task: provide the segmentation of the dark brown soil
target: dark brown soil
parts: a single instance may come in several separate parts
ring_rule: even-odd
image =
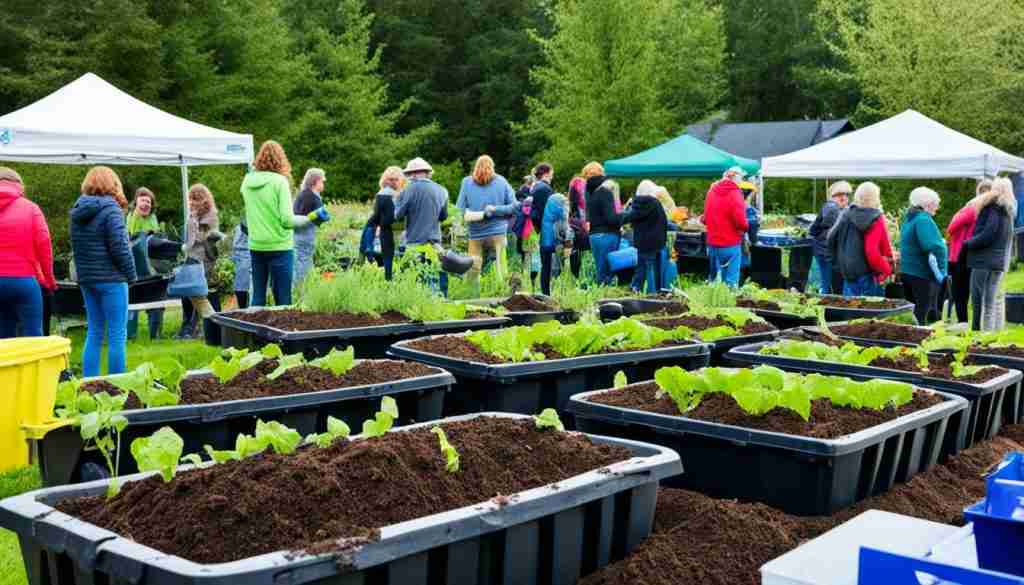
[[[1024,450],[1024,425],[1004,428],[998,437],[968,449],[943,465],[938,465],[882,495],[864,501],[832,516],[804,518],[791,516],[765,505],[713,499],[697,493],[675,489],[660,489],[653,535],[625,559],[581,581],[579,585],[759,585],[761,565],[869,509],[877,509],[921,518],[946,524],[963,525],[963,508],[985,497],[984,475],[1009,452]]]
[[[824,296],[820,297],[808,297],[818,299],[820,305],[824,306],[840,308],[871,309],[890,309],[904,306],[907,302],[904,300],[886,299],[882,300],[866,300],[862,298],[852,297],[854,298],[835,296]]]
[[[933,331],[916,327],[881,321],[872,320],[846,325],[833,325],[829,328],[838,335],[843,336],[912,343],[919,344],[930,336]]]
[[[560,310],[556,306],[548,304],[532,296],[523,294],[517,294],[511,296],[499,304],[510,312],[542,312],[555,311]]]
[[[288,370],[274,381],[265,377],[276,369],[278,363],[277,359],[269,359],[240,373],[226,384],[222,384],[211,374],[192,376],[181,380],[181,404],[205,404],[224,401],[283,396],[366,385],[379,384],[440,373],[439,369],[415,362],[388,360],[363,360],[341,376],[335,376],[328,370],[310,366],[302,366]],[[122,393],[120,389],[106,381],[96,381],[83,384],[84,389],[93,393],[104,391],[112,395]],[[143,408],[135,393],[131,393],[123,409],[127,410]]]
[[[778,312],[781,312],[781,306],[777,303],[769,301],[760,301],[749,299],[742,298],[737,299],[736,306],[741,308],[756,309]]]
[[[970,348],[969,353],[973,353],[991,355],[997,355],[1024,359],[1024,348],[1016,346],[1002,347],[980,346],[974,346]]]
[[[972,375],[956,377],[952,374],[951,365],[955,358],[953,354],[933,354],[929,359],[929,368],[927,373],[919,367],[916,357],[910,356],[902,356],[897,359],[880,357],[870,362],[869,366],[912,372],[926,373],[929,377],[971,383],[983,383],[1003,375],[1008,371],[1004,368],[993,366],[986,367]],[[798,340],[815,341],[838,347],[843,345],[849,341],[833,339],[820,333],[804,332],[787,334],[785,338]],[[966,361],[969,365],[973,360],[968,356]]]
[[[240,373],[226,384],[222,385],[213,375],[204,375],[187,378],[181,384],[182,404],[201,404],[231,400],[238,400],[289,395],[365,385],[378,384],[440,373],[439,369],[413,362],[389,360],[366,360],[360,362],[342,376],[336,376],[328,370],[310,366],[301,366],[288,370],[274,381],[265,377],[277,367],[277,359],[265,360],[256,366]]]
[[[122,394],[123,392],[120,388],[104,380],[98,380],[83,383],[79,389],[93,394],[97,394],[103,392],[113,396]],[[130,410],[139,409],[145,407],[134,393],[129,393],[129,396],[122,410]]]
[[[244,321],[272,327],[286,331],[304,331],[355,328],[384,325],[402,324],[412,322],[407,317],[393,310],[376,316],[366,314],[309,312],[291,309],[285,310],[269,310],[246,313],[242,312],[229,314],[230,317]],[[469,311],[465,319],[492,318],[493,314]]]
[[[429,429],[392,433],[378,439],[337,442],[329,448],[308,448],[291,455],[262,454],[245,460],[184,472],[167,484],[158,476],[124,485],[120,494],[110,501],[101,496],[66,500],[57,504],[57,509],[161,551],[201,563],[227,562],[276,551],[313,548],[324,552],[341,548],[340,539],[377,539],[381,527],[471,505],[560,481],[632,457],[625,448],[594,444],[580,434],[537,430],[533,422],[486,418],[443,425],[449,440],[461,455],[461,469],[456,473],[447,473],[437,438]]]
[[[475,362],[487,364],[505,364],[511,362],[501,357],[486,352],[462,336],[451,335],[419,339],[408,342],[405,347],[425,352]],[[550,346],[543,344],[533,347],[534,352],[544,353],[546,359],[562,359],[566,357]],[[689,341],[669,341],[657,347],[671,347],[692,343]],[[635,349],[627,350],[612,349],[596,353],[605,354],[622,353],[626,351],[640,351]]]
[[[809,420],[805,421],[793,411],[778,407],[762,416],[755,416],[745,413],[731,396],[723,393],[717,393],[705,396],[699,405],[685,415],[681,415],[675,403],[667,395],[655,400],[658,385],[652,381],[606,392],[589,398],[592,402],[648,412],[708,421],[759,430],[773,431],[793,435],[823,439],[834,439],[876,426],[914,412],[928,408],[944,401],[941,397],[927,392],[917,391],[912,401],[898,408],[889,407],[883,410],[859,409],[834,406],[827,398],[813,401]]]
[[[674,329],[680,326],[685,326],[697,331],[701,331],[719,326],[730,325],[725,319],[700,317],[695,315],[684,315],[676,317],[646,320],[646,324],[664,329]],[[750,320],[740,330],[741,335],[749,335],[777,330],[771,323]]]

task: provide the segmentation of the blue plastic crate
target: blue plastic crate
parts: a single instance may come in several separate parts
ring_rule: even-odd
[[[965,519],[974,524],[979,566],[986,569],[1024,576],[1024,453],[1012,453],[1007,456],[996,471],[987,477],[986,499],[965,509]]]
[[[900,555],[866,547],[860,548],[857,585],[920,585],[924,584],[945,585],[1024,585],[1024,579],[991,571],[958,566],[927,559]]]

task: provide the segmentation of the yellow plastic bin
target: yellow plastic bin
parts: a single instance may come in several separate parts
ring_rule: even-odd
[[[68,365],[71,344],[69,339],[54,336],[18,338],[0,340],[0,392],[5,393],[4,407],[0,411],[0,472],[29,464],[28,427],[43,427],[53,424],[53,411],[60,374]]]

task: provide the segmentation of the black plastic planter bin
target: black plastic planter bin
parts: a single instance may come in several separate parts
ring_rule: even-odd
[[[92,585],[101,583],[143,585],[347,585],[366,584],[395,585],[574,584],[577,579],[625,556],[651,533],[659,480],[683,472],[678,454],[661,447],[608,437],[590,437],[596,442],[623,446],[631,450],[634,458],[559,482],[512,495],[504,505],[486,502],[381,528],[380,539],[340,556],[327,555],[313,556],[282,551],[222,564],[202,565],[162,553],[54,510],[52,504],[62,499],[104,494],[106,481],[40,490],[0,501],[0,526],[17,533],[30,585]],[[151,474],[137,474],[122,481],[137,481]],[[516,415],[487,414],[512,418]]]
[[[577,321],[578,316],[573,310],[553,310],[551,311],[506,311],[502,316],[508,318],[512,326],[528,326],[543,322],[555,320],[564,324],[570,324]],[[491,307],[497,307],[505,299],[475,299],[462,302],[469,304]],[[552,299],[543,295],[531,295],[544,302],[553,303]]]
[[[1024,293],[1008,293],[1005,295],[1006,317],[1007,322],[1020,324],[1024,322]]]
[[[234,448],[236,435],[243,433],[253,434],[257,419],[280,422],[304,435],[325,432],[328,415],[342,420],[353,429],[360,429],[364,420],[371,419],[380,406],[381,397],[390,396],[397,401],[400,416],[397,424],[435,420],[442,416],[445,394],[455,380],[448,372],[440,371],[433,374],[381,384],[369,385],[283,396],[202,404],[131,410],[123,411],[129,425],[121,433],[121,448],[117,456],[120,474],[129,474],[138,471],[129,449],[132,440],[150,435],[163,426],[169,426],[184,439],[184,453],[202,452],[204,445],[208,444],[219,450]],[[107,475],[105,463],[98,451],[85,449],[78,427],[68,425],[49,432],[38,443],[39,465],[44,485],[53,486],[91,480]]]
[[[627,298],[626,298],[619,299],[606,299],[598,301],[599,311],[603,305],[617,305],[622,308],[620,314],[617,306],[614,314],[607,315],[607,320],[611,321],[623,316],[628,317],[639,315],[661,312],[675,305],[686,303],[682,300],[674,299]],[[603,314],[601,318],[606,318]]]
[[[965,441],[963,447],[968,447],[980,441],[993,438],[1005,422],[1004,405],[1017,405],[1018,412],[1021,401],[1021,371],[1011,370],[999,377],[981,384],[948,380],[925,376],[917,373],[874,367],[759,354],[760,349],[772,342],[737,347],[727,352],[727,359],[736,364],[751,365],[769,364],[789,371],[843,376],[858,380],[864,380],[876,378],[904,381],[915,385],[956,395],[965,398],[969,403]],[[957,452],[944,450],[943,457]]]
[[[894,308],[884,309],[852,308],[829,307],[825,304],[825,317],[827,322],[832,322],[847,321],[857,319],[879,319],[905,313],[913,312],[914,308],[914,304],[908,301]]]
[[[778,311],[759,309],[747,309],[752,311],[757,315],[770,323],[780,330],[785,330],[800,327],[810,326],[814,325],[818,322],[816,317],[804,317],[789,313]]]
[[[167,298],[167,286],[170,279],[170,275],[156,275],[138,280],[128,285],[129,295],[128,304],[138,304],[159,301]],[[54,293],[52,312],[57,315],[85,315],[84,299],[79,284],[73,281],[57,281],[58,288]]]
[[[459,333],[469,330],[490,329],[499,328],[510,324],[510,320],[504,317],[423,323],[410,323],[353,328],[306,331],[288,331],[245,321],[232,317],[242,312],[255,312],[266,308],[250,308],[245,310],[216,314],[210,319],[221,327],[221,342],[224,347],[258,349],[269,343],[279,344],[286,355],[300,352],[310,359],[328,354],[331,349],[353,346],[356,358],[370,359],[386,357],[388,348],[395,342],[433,334],[450,333]]]
[[[568,407],[582,432],[606,435],[653,443],[675,450],[685,462],[687,474],[666,480],[666,485],[697,491],[713,497],[762,502],[792,514],[805,515],[828,515],[862,500],[889,490],[895,482],[904,482],[938,462],[944,444],[962,440],[968,405],[962,397],[941,393],[947,400],[930,408],[832,441],[758,430],[682,417],[651,413],[590,402],[585,399],[608,390],[602,390],[573,396]]]
[[[693,343],[671,347],[608,354],[586,355],[573,358],[505,364],[484,364],[421,351],[408,347],[404,341],[393,345],[389,353],[396,358],[419,362],[443,368],[455,376],[456,382],[445,401],[445,416],[491,411],[536,415],[548,407],[557,409],[567,427],[572,428],[573,422],[566,409],[569,399],[573,394],[611,386],[616,372],[623,371],[629,379],[651,379],[658,368],[676,365],[690,370],[708,365],[710,348],[707,344]]]

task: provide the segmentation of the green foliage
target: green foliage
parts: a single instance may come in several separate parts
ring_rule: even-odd
[[[229,461],[240,461],[244,459],[264,452],[268,448],[272,448],[277,454],[290,454],[302,443],[302,437],[298,432],[276,421],[266,423],[260,419],[257,423],[254,435],[239,434],[236,438],[235,450],[215,450],[209,445],[204,445],[204,449],[210,458],[216,463],[223,463]]]
[[[131,442],[131,453],[137,464],[139,471],[143,472],[152,471],[159,471],[165,482],[170,482],[176,474],[178,463],[181,458],[184,445],[183,439],[169,427],[162,427],[149,437],[140,437]]]
[[[289,370],[306,364],[305,356],[301,353],[297,353],[278,358],[278,365],[267,377],[271,380],[275,380]]]
[[[81,389],[81,380],[73,379],[58,385],[55,403],[55,411],[58,417],[68,419],[80,428],[80,435],[87,446],[93,446],[103,455],[112,479],[108,487],[107,497],[114,497],[119,492],[117,461],[112,457],[120,443],[120,436],[128,421],[121,413],[128,398],[128,393],[112,396],[104,392],[92,394]]]
[[[386,433],[393,427],[394,421],[399,417],[397,403],[392,397],[384,396],[381,402],[381,410],[376,413],[374,419],[364,421],[362,431],[363,438],[370,438],[383,436]]]
[[[698,121],[714,110],[723,92],[724,71],[722,67],[724,37],[720,10],[704,3],[679,0],[579,0],[555,3],[550,13],[555,32],[551,38],[536,37],[546,61],[531,71],[531,79],[540,91],[527,97],[528,121],[514,126],[524,140],[550,145],[537,156],[552,162],[559,176],[568,178],[590,160],[613,158],[642,150],[677,134],[684,125]]]
[[[908,347],[904,346],[889,348],[859,346],[852,342],[848,342],[839,347],[833,346],[818,342],[791,340],[783,340],[761,347],[760,354],[773,355],[818,361],[824,361],[866,366],[878,358],[900,359],[911,356],[922,371],[927,372],[930,366],[928,350],[923,347]],[[966,353],[957,353],[951,368],[954,377],[970,375],[977,372],[978,368],[970,367],[963,364]]]
[[[534,415],[533,418],[536,428],[543,430],[549,428],[559,431],[565,431],[564,424],[563,424],[555,409],[551,408],[545,408],[540,415]]]
[[[736,306],[737,297],[737,293],[726,284],[720,280],[715,282],[689,287],[685,290],[684,295],[689,301],[690,305],[710,308],[727,308]]]
[[[326,432],[318,434],[312,434],[306,437],[305,443],[310,444],[315,444],[319,447],[324,448],[328,447],[337,440],[343,438],[347,438],[351,432],[349,427],[345,422],[328,415],[327,422],[327,428]]]
[[[615,373],[613,381],[613,388],[617,388],[616,389],[624,387],[628,385],[627,375],[621,370]]]
[[[430,431],[438,437],[440,449],[446,460],[446,470],[450,473],[455,473],[459,471],[460,467],[460,456],[456,449],[450,444],[444,431],[438,426],[433,426]]]
[[[346,350],[342,351],[337,348],[332,348],[328,355],[309,362],[309,365],[323,369],[326,369],[336,376],[341,376],[350,370],[356,363],[354,355],[354,348],[350,345]]]
[[[723,393],[731,396],[746,413],[761,417],[775,408],[787,408],[809,421],[812,400],[827,398],[836,405],[879,410],[891,405],[899,407],[913,399],[913,388],[910,384],[884,380],[873,380],[858,382],[845,378],[817,374],[805,375],[784,372],[771,366],[762,366],[752,369],[705,368],[691,373],[678,367],[660,368],[654,376],[660,391],[672,399],[681,413],[685,414],[700,404],[704,396],[713,393]]]
[[[142,364],[130,373],[108,377],[108,381],[126,393],[133,392],[146,407],[152,408],[177,405],[180,400],[180,382],[185,373],[184,367],[175,360],[168,358],[161,358],[155,362],[147,362]]]

